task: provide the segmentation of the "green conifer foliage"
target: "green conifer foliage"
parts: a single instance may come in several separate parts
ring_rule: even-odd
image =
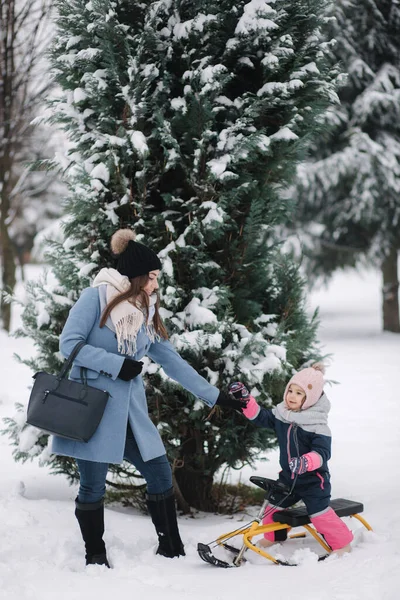
[[[310,256],[310,270],[313,274],[329,276],[338,268],[355,267],[367,262],[382,267],[384,284],[383,303],[385,325],[385,309],[392,313],[391,326],[384,328],[400,331],[398,305],[389,299],[397,296],[398,281],[397,268],[397,253],[400,247],[400,7],[396,0],[339,0],[331,5],[328,35],[338,41],[333,47],[333,60],[339,60],[348,76],[339,90],[340,104],[327,113],[325,135],[320,137],[314,147],[310,161],[305,163],[299,171],[298,194],[298,221],[303,228],[305,223],[312,223],[308,252]]]
[[[64,243],[52,245],[52,280],[32,286],[24,317],[24,332],[36,340],[39,351],[35,366],[54,369],[58,360],[57,341],[68,309],[101,265],[113,265],[107,245],[111,233],[121,226],[133,226],[141,240],[156,250],[164,263],[161,282],[163,315],[175,347],[207,380],[223,389],[233,380],[242,379],[267,407],[280,399],[290,373],[316,356],[316,321],[306,316],[303,299],[303,284],[292,258],[281,253],[277,226],[290,218],[291,204],[281,196],[326,108],[335,100],[336,70],[328,68],[325,58],[330,46],[320,38],[323,2],[276,0],[162,1],[154,2],[60,0],[59,34],[53,50],[53,64],[63,93],[53,103],[53,121],[64,126],[72,145],[65,171],[71,190],[66,206]],[[207,510],[215,508],[210,488],[215,474],[223,465],[237,466],[254,461],[260,450],[276,443],[269,431],[257,430],[240,415],[217,408],[211,412],[165,375],[162,369],[148,361],[146,381],[150,410],[164,440],[173,466],[176,488],[186,503]],[[9,429],[18,446],[15,458],[43,454],[44,437],[30,436],[30,443],[23,446],[20,420],[10,420]],[[74,462],[46,455],[54,470],[76,478]]]

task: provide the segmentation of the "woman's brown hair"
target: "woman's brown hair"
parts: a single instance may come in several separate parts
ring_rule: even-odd
[[[144,311],[146,321],[147,321],[149,312],[149,298],[147,293],[143,291],[143,289],[149,280],[149,276],[147,274],[130,279],[130,287],[127,291],[120,294],[113,299],[105,308],[100,320],[100,327],[102,328],[105,324],[112,310],[120,303],[127,300],[131,302],[136,307]],[[160,305],[158,293],[155,307],[155,311],[153,319],[153,324],[155,332],[164,339],[168,339],[168,334],[159,312]]]

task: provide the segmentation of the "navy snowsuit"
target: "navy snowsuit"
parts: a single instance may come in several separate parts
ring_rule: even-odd
[[[324,510],[329,506],[331,494],[330,476],[327,463],[331,455],[331,438],[328,426],[314,427],[318,432],[308,431],[294,422],[287,422],[281,416],[277,408],[267,409],[260,407],[260,412],[252,421],[256,426],[270,429],[276,432],[280,450],[280,463],[282,470],[279,475],[280,481],[291,487],[295,476],[290,472],[289,463],[291,458],[298,457],[309,452],[317,452],[323,460],[321,467],[298,476],[293,493],[288,499],[279,505],[283,508],[290,506],[301,499],[306,504],[308,515],[315,515]],[[270,500],[274,505],[280,498],[271,496]],[[318,428],[324,432],[319,434]]]

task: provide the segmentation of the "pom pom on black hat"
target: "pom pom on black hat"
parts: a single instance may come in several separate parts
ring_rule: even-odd
[[[146,246],[135,241],[136,235],[133,230],[125,228],[117,230],[111,238],[111,249],[117,259],[116,264],[116,268],[122,275],[126,276],[130,279],[147,274],[151,271],[156,270],[160,270],[162,266],[160,260],[155,252]]]
[[[130,229],[127,228],[123,229],[119,229],[112,235],[110,244],[112,253],[115,255],[118,255],[125,251],[128,245],[129,241],[134,241],[136,238],[136,233]]]

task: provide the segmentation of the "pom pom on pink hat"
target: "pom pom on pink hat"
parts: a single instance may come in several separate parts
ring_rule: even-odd
[[[302,411],[314,405],[319,399],[323,393],[324,379],[323,377],[325,370],[323,363],[316,363],[310,367],[303,369],[295,374],[290,380],[287,385],[284,394],[284,401],[286,400],[286,396],[290,385],[295,384],[302,388],[306,394],[306,398],[302,407]]]

